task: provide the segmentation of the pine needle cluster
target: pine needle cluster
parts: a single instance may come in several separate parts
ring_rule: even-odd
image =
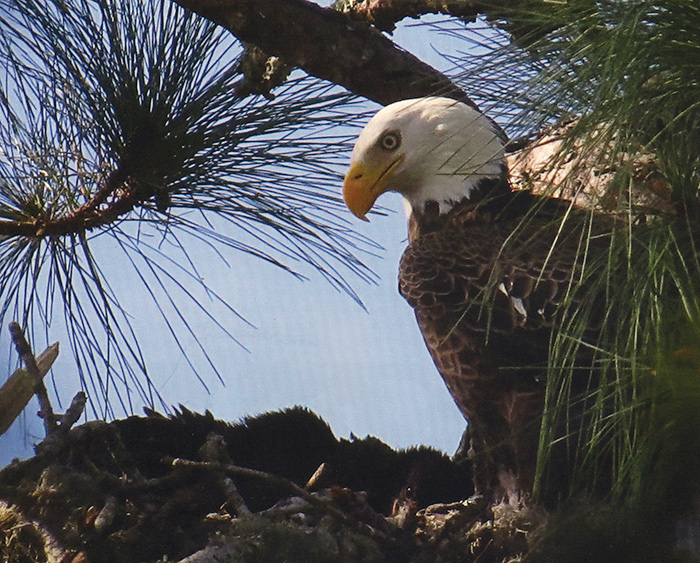
[[[352,122],[362,110],[354,98],[327,83],[295,74],[271,96],[240,96],[244,68],[241,45],[215,25],[166,1],[62,0],[43,2],[23,0],[2,3],[3,17],[0,24],[0,58],[7,73],[0,86],[0,325],[15,320],[27,328],[35,346],[63,324],[82,380],[99,415],[108,415],[117,404],[129,413],[134,398],[153,406],[157,400],[139,334],[146,322],[113,289],[114,281],[130,275],[134,292],[149,294],[162,317],[162,329],[188,361],[196,374],[209,369],[222,378],[183,308],[185,303],[215,330],[232,337],[237,313],[205,285],[197,269],[196,248],[210,248],[227,271],[232,250],[248,253],[298,275],[315,271],[357,300],[346,276],[372,279],[372,274],[356,255],[371,248],[370,243],[356,234],[337,212],[343,207],[337,189],[341,160],[350,151],[352,131],[337,127]],[[194,366],[182,340],[194,341],[204,365]],[[213,316],[207,302],[224,311],[227,319]]]

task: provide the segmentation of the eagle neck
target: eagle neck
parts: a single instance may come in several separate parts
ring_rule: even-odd
[[[437,201],[433,199],[423,200],[419,205],[411,204],[409,211],[409,241],[413,241],[417,237],[439,229],[449,223],[449,219],[457,214],[461,215],[463,211],[477,210],[481,207],[491,207],[499,205],[499,201],[513,194],[507,179],[507,175],[504,167],[502,175],[495,177],[485,177],[473,184],[467,194],[457,201],[453,200],[447,200]]]

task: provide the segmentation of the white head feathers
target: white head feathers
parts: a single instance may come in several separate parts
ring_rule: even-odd
[[[397,191],[405,197],[413,209],[422,209],[427,201],[437,201],[442,213],[464,198],[469,198],[482,180],[502,177],[505,169],[504,143],[496,126],[483,114],[463,103],[448,98],[428,97],[401,101],[385,107],[372,118],[360,135],[353,150],[351,166],[346,177],[344,191],[348,208],[362,218],[380,194],[386,191]],[[363,200],[363,206],[356,203],[358,189],[369,190],[371,202]]]

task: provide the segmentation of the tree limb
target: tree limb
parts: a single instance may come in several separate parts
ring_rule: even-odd
[[[346,14],[352,19],[369,23],[381,30],[390,32],[394,30],[395,24],[405,18],[419,18],[423,15],[430,14],[443,14],[462,18],[470,21],[475,19],[482,9],[481,2],[468,0],[337,0],[333,5],[334,9]]]
[[[126,183],[126,178],[121,169],[116,169],[108,177],[106,182],[94,194],[90,200],[80,207],[64,216],[56,217],[48,214],[24,221],[0,220],[0,236],[22,236],[36,238],[67,235],[86,231],[112,222],[131,211],[135,207],[150,197],[150,194],[139,191]]]
[[[566,3],[552,0],[335,0],[333,8],[342,12],[352,19],[369,23],[383,31],[393,32],[396,23],[406,18],[418,18],[427,14],[442,14],[460,18],[466,21],[473,21],[479,15],[483,15],[497,26],[507,31],[513,41],[525,46],[552,29],[553,20],[546,18],[543,14],[550,14]]]
[[[22,329],[19,324],[12,321],[9,325],[9,330],[18,353],[33,381],[34,391],[39,401],[41,410],[39,415],[43,418],[46,434],[47,436],[56,430],[57,426],[55,415],[49,399],[47,390],[43,382],[43,377],[32,350],[23,333]]]
[[[449,96],[475,106],[465,93],[451,82],[446,76],[409,53],[401,49],[385,36],[365,23],[352,20],[344,14],[305,0],[173,0],[178,4],[226,28],[241,41],[253,43],[270,55],[282,57],[286,63],[301,68],[309,74],[338,84],[359,95],[384,105],[403,99],[431,95]]]

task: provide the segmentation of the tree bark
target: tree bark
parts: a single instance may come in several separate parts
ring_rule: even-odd
[[[473,21],[478,15],[482,14],[495,25],[507,31],[515,42],[524,41],[524,46],[541,36],[547,31],[552,29],[552,21],[543,16],[559,8],[554,1],[542,0],[337,0],[334,4],[334,8],[348,15],[351,19],[366,22],[383,31],[393,31],[395,24],[405,18],[418,18],[427,14],[442,14],[460,18],[466,21]]]
[[[481,2],[465,0],[339,0],[333,4],[335,9],[347,14],[350,18],[368,23],[383,31],[393,31],[396,23],[405,18],[418,18],[426,14],[443,14],[461,18],[470,21],[474,20],[481,10]]]
[[[476,107],[467,94],[456,86],[443,74],[397,46],[389,38],[365,23],[351,20],[347,15],[305,0],[173,0],[178,4],[226,28],[241,41],[252,43],[270,55],[281,57],[286,63],[301,68],[309,74],[339,84],[354,93],[384,105],[403,99],[433,95],[440,95],[455,98]]]

